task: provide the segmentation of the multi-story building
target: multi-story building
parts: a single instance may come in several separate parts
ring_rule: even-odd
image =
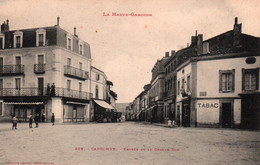
[[[144,121],[148,121],[147,116],[147,112],[150,106],[149,99],[149,91],[151,87],[151,84],[146,84],[143,89],[144,89],[142,100],[141,99],[142,105],[142,120]]]
[[[133,108],[133,103],[132,102],[130,103],[129,104],[128,108],[126,108],[126,120],[129,121],[133,120],[134,110],[133,111],[134,106]]]
[[[91,121],[95,121],[102,120],[105,118],[109,118],[110,116],[106,115],[110,113],[107,112],[115,111],[115,101],[117,98],[117,97],[116,93],[110,90],[111,86],[113,86],[113,84],[111,81],[107,80],[107,77],[104,72],[99,69],[95,67],[91,66],[91,91],[93,94],[90,111]]]
[[[78,37],[75,27],[73,35],[59,27],[59,17],[55,26],[16,30],[9,30],[9,20],[1,25],[0,40],[0,118],[5,119],[10,119],[10,115],[16,115],[19,120],[25,121],[30,113],[42,115],[45,114],[48,122],[50,119],[53,112],[57,122],[85,121],[89,121],[89,102],[91,97],[90,88],[90,81],[89,77],[91,61],[90,45]]]
[[[165,71],[165,82],[164,105],[164,111],[163,115],[165,123],[166,122],[170,119],[171,120],[176,120],[175,117],[175,110],[176,104],[175,106],[176,98],[176,77],[177,72],[176,71],[177,63],[177,59],[175,55],[175,51],[173,51],[172,50],[171,55],[164,65]]]
[[[259,129],[260,123],[260,92],[259,87],[260,83],[259,79],[260,55],[260,38],[241,33],[241,28],[242,24],[237,24],[237,18],[235,18],[235,23],[233,29],[210,39],[203,41],[202,35],[198,35],[196,55],[192,54],[192,57],[177,67],[177,79],[178,83],[177,96],[177,109],[181,112],[180,115],[181,122],[183,126],[230,127],[232,128],[237,127]]]
[[[166,52],[164,57],[156,62],[152,70],[152,74],[151,87],[149,94],[150,104],[151,107],[150,108],[148,111],[148,120],[154,122],[161,122],[164,120],[163,117],[163,110],[164,106],[163,97],[165,86],[164,88],[165,82],[165,70],[163,66],[165,62],[169,59],[169,52]]]

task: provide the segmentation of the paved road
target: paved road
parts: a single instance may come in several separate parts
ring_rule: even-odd
[[[260,164],[260,132],[226,129],[202,128],[167,128],[139,123],[127,122],[122,123],[79,124],[56,125],[52,127],[50,123],[40,124],[39,128],[28,129],[28,124],[18,124],[18,130],[11,130],[11,124],[0,124],[0,164],[40,164],[75,165],[79,164],[86,165],[100,164],[105,165],[129,164],[160,165],[187,164]]]

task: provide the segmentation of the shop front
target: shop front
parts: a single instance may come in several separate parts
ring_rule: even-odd
[[[240,94],[242,99],[241,104],[242,104],[241,109],[241,128],[246,129],[256,129],[260,130],[260,95],[259,91],[254,93]]]

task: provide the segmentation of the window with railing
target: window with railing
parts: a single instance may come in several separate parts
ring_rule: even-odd
[[[23,74],[24,72],[24,65],[0,65],[0,76],[2,75],[6,75],[19,74]]]
[[[66,76],[80,79],[84,80],[88,79],[88,72],[74,67],[68,66],[70,65],[65,65],[64,68],[64,75],[66,75]]]
[[[37,73],[44,73],[45,71],[45,64],[34,64],[34,72]]]
[[[21,80],[16,80],[17,82],[15,88],[0,88],[0,95],[1,97],[24,96],[34,96],[32,97],[39,96],[47,96],[47,88],[36,88],[38,87],[32,88],[21,88],[20,81]],[[60,97],[64,97],[81,99],[90,100],[88,99],[92,98],[92,93],[75,90],[64,88],[55,87],[54,94],[51,96]]]

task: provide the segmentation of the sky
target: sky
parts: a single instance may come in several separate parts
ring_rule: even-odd
[[[0,21],[1,25],[6,19],[9,19],[10,30],[42,27],[56,25],[58,15],[60,18],[60,27],[73,34],[73,28],[77,26],[77,33],[80,38],[90,44],[92,60],[92,65],[104,71],[108,79],[114,83],[112,90],[118,94],[118,103],[125,103],[133,101],[136,96],[143,90],[143,86],[151,82],[151,70],[157,60],[162,58],[166,52],[173,50],[177,51],[187,46],[191,41],[191,36],[195,35],[195,31],[203,35],[204,40],[208,39],[232,29],[234,24],[234,18],[238,16],[238,23],[242,23],[242,33],[260,37],[260,1],[256,0],[151,0],[108,0],[104,1],[98,0],[38,0],[0,0]],[[111,16],[113,12],[122,13],[152,14],[152,16]],[[104,14],[110,14],[110,16],[104,16]]]

